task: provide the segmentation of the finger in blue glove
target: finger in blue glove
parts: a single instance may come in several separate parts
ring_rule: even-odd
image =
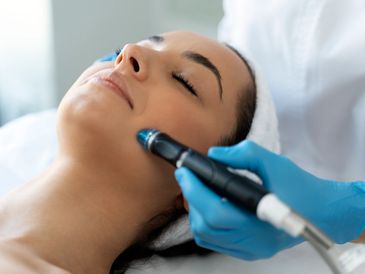
[[[178,168],[175,173],[177,179],[183,192],[184,197],[189,201],[189,218],[191,227],[196,243],[201,246],[239,258],[247,260],[251,260],[270,257],[283,248],[292,246],[296,243],[301,242],[302,238],[294,239],[283,232],[277,230],[269,224],[263,222],[250,213],[242,211],[209,189],[189,170],[185,168]]]

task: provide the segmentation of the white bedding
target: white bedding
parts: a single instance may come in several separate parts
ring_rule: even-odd
[[[50,110],[42,112],[27,115],[9,123],[0,128],[0,196],[38,174],[50,163],[55,156],[58,148],[57,145],[55,124],[56,110]]]
[[[55,156],[57,152],[56,131],[55,126],[56,110],[51,110],[35,114],[31,114],[11,122],[0,128],[0,195],[2,195],[30,179],[40,173],[43,169],[47,167]],[[316,274],[329,274],[327,267],[317,256],[315,252],[306,244],[303,244],[294,248],[282,252],[270,260],[265,260],[253,262],[246,262],[218,254],[204,258],[194,256],[175,259],[168,259],[156,258],[150,261],[146,264],[128,272],[129,274],[144,273],[154,273],[195,274],[208,273],[212,274],[231,273],[249,273],[261,274],[268,273],[286,273],[305,274],[309,273]]]

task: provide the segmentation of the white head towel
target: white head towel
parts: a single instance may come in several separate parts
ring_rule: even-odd
[[[251,140],[271,151],[278,153],[280,149],[277,118],[273,102],[265,81],[264,80],[256,65],[254,67],[250,61],[249,64],[253,72],[254,72],[257,92],[256,99],[256,108],[251,128],[246,139]],[[163,250],[168,248],[185,242],[193,239],[189,224],[188,216],[185,215],[176,220],[172,225],[155,240],[151,243],[150,247],[156,250]]]

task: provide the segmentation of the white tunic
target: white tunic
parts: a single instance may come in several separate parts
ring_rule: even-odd
[[[280,134],[283,153],[306,169],[322,177],[344,180],[365,180],[365,174],[365,0],[321,0],[278,0],[274,1],[260,0],[224,0],[225,16],[220,25],[219,38],[231,44],[255,61],[259,63],[268,82],[278,113]]]

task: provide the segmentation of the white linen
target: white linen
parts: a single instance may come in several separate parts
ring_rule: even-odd
[[[155,257],[145,264],[137,265],[127,271],[127,274],[188,274],[220,274],[224,273],[241,274],[320,274],[334,274],[319,256],[314,249],[310,247],[306,242],[293,248],[283,251],[272,258],[267,260],[249,261],[245,261],[219,254],[214,254],[210,256],[206,257],[193,256],[176,258],[175,259]],[[357,269],[353,274],[363,274],[365,271],[365,267]],[[353,246],[348,244],[343,247]]]
[[[58,149],[55,125],[56,110],[50,110],[39,113],[27,115],[11,122],[0,128],[0,197],[9,191],[13,189],[37,175],[48,166],[55,156]]]

